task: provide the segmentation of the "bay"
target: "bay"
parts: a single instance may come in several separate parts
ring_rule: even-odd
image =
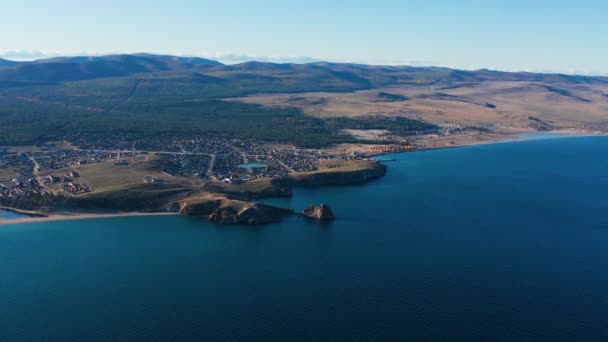
[[[0,340],[100,341],[117,340],[484,340],[574,340],[599,341],[608,339],[608,158],[608,137],[588,137],[515,142],[391,155],[387,176],[366,185],[296,189],[293,199],[272,199],[267,202],[301,210],[310,203],[329,203],[339,219],[326,225],[298,218],[267,226],[218,226],[201,219],[182,217],[130,217],[8,225],[0,227]]]

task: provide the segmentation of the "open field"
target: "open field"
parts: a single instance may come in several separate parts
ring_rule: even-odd
[[[84,135],[110,136],[123,134],[152,137],[177,135],[220,134],[273,143],[292,144],[302,147],[321,148],[343,143],[354,143],[368,136],[343,134],[344,129],[392,130],[397,118],[419,119],[433,124],[474,126],[499,131],[506,128],[537,130],[572,128],[607,131],[608,78],[557,74],[513,73],[488,70],[465,71],[433,67],[385,66],[334,63],[284,64],[253,62],[232,65],[201,59],[136,54],[105,56],[90,58],[61,58],[29,63],[13,63],[0,68],[0,145],[22,145],[57,140],[76,141]],[[428,129],[423,121],[402,122],[395,130],[402,136]]]
[[[18,172],[15,171],[16,167],[3,167],[5,168],[0,168],[0,182],[7,182],[11,180],[13,178],[18,176]]]
[[[312,92],[314,93],[252,95],[231,100],[278,108],[285,107],[295,107],[301,109],[306,114],[324,119],[334,117],[363,117],[377,115],[397,117],[401,116],[422,120],[439,125],[456,124],[466,126],[477,126],[489,128],[498,131],[538,129],[539,123],[533,117],[554,128],[603,129],[608,121],[608,86],[599,84],[588,85],[574,84],[548,84],[536,82],[524,82],[495,81],[491,82],[455,84],[448,87],[444,85],[428,86],[401,86],[342,93]],[[400,97],[405,100],[378,100],[378,93],[386,93]]]
[[[41,172],[41,176],[54,175],[61,175],[72,170],[77,170],[81,175],[75,182],[86,184],[93,188],[96,194],[107,192],[136,188],[140,188],[144,184],[144,177],[149,176],[157,177],[166,180],[167,184],[162,187],[177,188],[188,188],[202,185],[201,182],[193,179],[169,176],[163,173],[159,169],[154,168],[155,162],[161,157],[148,155],[139,155],[135,157],[127,159],[130,165],[115,165],[114,160],[109,160],[102,163],[80,165],[72,168],[66,168]],[[59,191],[59,184],[53,184],[48,187]]]

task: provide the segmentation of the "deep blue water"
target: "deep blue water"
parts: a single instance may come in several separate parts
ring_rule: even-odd
[[[271,201],[300,209],[311,203],[329,202],[339,219],[323,226],[298,218],[263,227],[216,226],[201,219],[177,217],[134,217],[0,226],[0,340],[100,341],[119,340],[163,341],[172,340],[367,340],[606,341],[608,337],[608,137],[527,141],[394,155],[386,178],[361,186],[299,189],[292,200]]]

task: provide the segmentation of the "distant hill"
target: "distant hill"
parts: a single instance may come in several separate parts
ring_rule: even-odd
[[[149,135],[189,132],[225,133],[271,141],[298,143],[303,146],[320,145],[350,141],[351,137],[340,134],[342,128],[364,127],[378,129],[394,125],[394,121],[383,121],[383,115],[424,119],[435,123],[456,122],[465,125],[492,125],[497,122],[503,127],[527,126],[531,116],[557,128],[560,121],[566,128],[582,122],[597,124],[608,99],[608,78],[557,74],[519,73],[484,70],[468,71],[437,67],[388,66],[321,62],[300,64],[259,62],[255,61],[229,65],[203,58],[147,54],[142,53],[99,56],[58,57],[27,62],[0,61],[0,144],[31,143],[79,133],[106,135],[118,131]],[[326,117],[348,117],[352,115],[372,116],[382,126]],[[533,127],[545,127],[534,121]]]
[[[219,62],[200,58],[192,58],[169,56],[161,56],[145,54],[135,55],[112,55],[96,57],[59,57],[28,62],[10,64],[0,69],[0,80],[15,81],[46,82],[57,82],[125,76],[135,74],[168,71],[187,71],[194,70],[201,71],[206,68],[223,65]]]
[[[184,57],[141,53],[99,56],[57,57],[28,62],[14,62],[0,59],[0,81],[11,82],[59,82],[117,77],[149,73],[164,73],[165,77],[173,73],[201,73],[234,82],[244,81],[237,87],[242,90],[248,87],[263,87],[256,91],[271,92],[333,91],[345,91],[395,85],[418,85],[443,83],[447,85],[458,82],[514,81],[560,82],[580,84],[608,83],[608,78],[557,74],[517,73],[487,70],[467,71],[436,67],[381,66],[345,63],[320,62],[304,64],[287,64],[254,61],[231,65],[225,65],[217,61],[195,57]]]
[[[57,57],[37,60],[31,63],[39,64],[66,63],[86,64],[92,62],[116,62],[126,64],[146,64],[167,70],[179,68],[191,68],[194,66],[219,66],[224,65],[218,61],[195,57],[184,57],[165,55],[156,55],[144,53],[136,54],[121,54],[101,56],[79,56]]]
[[[18,63],[19,62],[16,62],[0,58],[0,67],[11,66],[12,66]]]

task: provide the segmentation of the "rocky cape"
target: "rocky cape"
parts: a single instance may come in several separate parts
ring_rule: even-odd
[[[293,209],[277,207],[255,202],[256,198],[287,197],[293,196],[293,187],[308,186],[343,185],[363,183],[384,176],[388,168],[379,162],[368,160],[357,160],[335,166],[330,162],[316,171],[294,173],[282,178],[270,179],[258,179],[238,185],[231,184],[213,183],[201,188],[175,188],[168,184],[153,186],[147,184],[119,190],[80,196],[56,195],[45,203],[46,211],[35,208],[17,208],[13,206],[5,207],[12,210],[27,209],[29,214],[58,215],[68,212],[84,214],[89,213],[175,213],[183,215],[204,217],[219,224],[265,224],[277,222],[289,216],[296,215],[319,220],[331,220],[335,217],[330,207],[325,204],[311,206],[302,213],[296,213]]]
[[[259,203],[244,202],[226,199],[212,199],[194,203],[186,201],[180,202],[178,213],[184,215],[191,216],[206,217],[209,221],[221,224],[246,224],[251,225],[266,224],[278,222],[289,216],[297,215],[307,218],[322,221],[330,221],[336,219],[332,210],[328,204],[311,205],[305,209],[302,213],[296,213],[293,209],[277,207]]]
[[[312,186],[335,185],[347,185],[364,183],[384,176],[387,171],[387,166],[378,162],[370,162],[368,167],[354,170],[329,170],[308,172],[304,172],[288,176],[288,180],[292,186]]]
[[[295,173],[284,177],[268,180],[255,180],[248,182],[249,184],[236,185],[223,183],[213,183],[206,186],[205,190],[212,193],[224,194],[232,198],[249,201],[262,198],[281,197],[291,197],[293,194],[293,187],[300,187],[336,185],[348,185],[364,183],[384,176],[387,171],[386,165],[375,161],[365,161],[365,165],[352,169],[346,169],[338,168],[332,169],[328,168],[317,171]]]
[[[181,202],[178,213],[185,215],[207,217],[210,221],[222,224],[266,224],[281,221],[284,217],[294,215],[294,210],[285,208],[276,207],[264,204],[235,201],[224,199],[216,199],[193,203],[186,201]]]

